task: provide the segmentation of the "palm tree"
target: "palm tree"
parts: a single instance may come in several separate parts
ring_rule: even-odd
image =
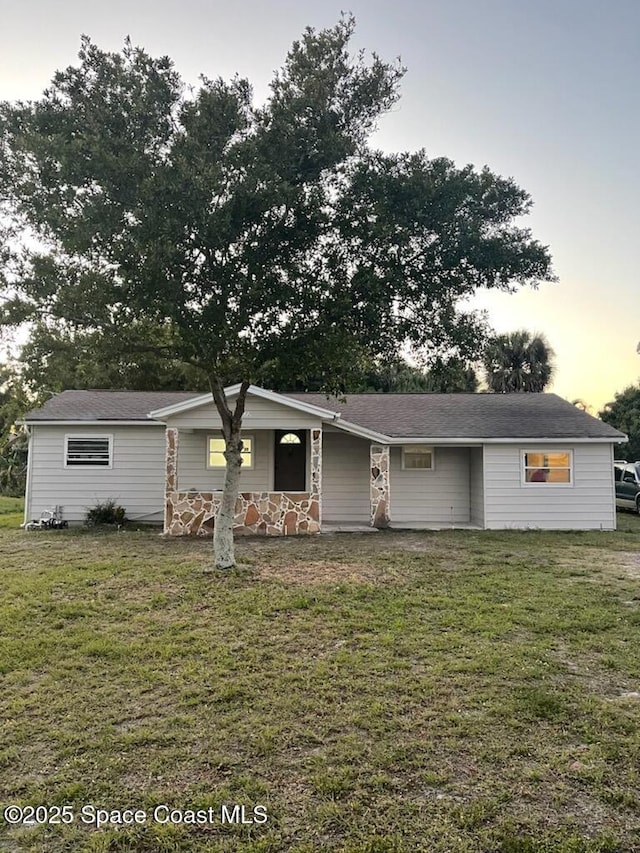
[[[515,392],[542,392],[550,381],[554,370],[552,360],[555,353],[543,334],[533,334],[524,329],[496,336],[489,342],[482,359],[487,383],[491,391],[502,393]]]

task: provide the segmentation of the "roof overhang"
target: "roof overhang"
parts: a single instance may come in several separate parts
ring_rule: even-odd
[[[324,420],[334,420],[339,417],[339,413],[334,410],[327,409],[292,399],[285,395],[263,389],[257,386],[250,385],[246,394],[271,401],[292,409],[312,415]],[[162,419],[213,403],[212,393],[200,395],[191,399],[152,411],[147,416],[151,419]],[[224,389],[226,398],[233,398],[240,392],[241,384],[239,383]]]
[[[29,426],[43,425],[50,426],[82,426],[86,427],[93,426],[163,426],[165,425],[159,421],[145,420],[118,420],[94,419],[90,420],[86,419],[81,420],[75,419],[60,420],[46,419],[25,419],[19,422]]]
[[[629,439],[625,436],[620,438],[610,437],[574,437],[570,436],[554,437],[539,437],[535,436],[523,437],[469,437],[451,438],[440,436],[438,438],[426,436],[424,437],[388,437],[384,442],[393,445],[424,444],[435,445],[439,444],[448,445],[480,446],[486,444],[557,444],[590,444],[595,443],[608,444],[623,443]]]
[[[415,445],[480,446],[487,444],[541,444],[556,445],[565,443],[580,444],[614,444],[628,442],[628,436],[614,437],[574,437],[570,436],[558,437],[464,437],[428,436],[416,437],[388,436],[342,420],[338,413],[330,413],[332,426],[347,433],[381,444],[395,446],[417,444]],[[144,420],[63,420],[24,419],[18,422],[27,426],[72,426],[76,427],[127,426],[147,427],[152,426],[165,427],[164,422],[156,418]]]
[[[391,438],[387,436],[368,429],[356,424],[342,420],[338,412],[335,418],[332,422],[332,426],[348,433],[382,444],[389,444],[393,442]]]

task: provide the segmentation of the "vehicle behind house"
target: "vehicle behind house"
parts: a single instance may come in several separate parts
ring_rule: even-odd
[[[618,461],[614,463],[614,473],[616,497],[616,503],[617,507],[628,509],[635,510],[640,514],[640,462],[632,462]]]

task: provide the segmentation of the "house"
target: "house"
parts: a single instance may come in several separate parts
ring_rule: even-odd
[[[627,437],[554,394],[354,394],[341,401],[315,393],[278,393],[250,386],[243,423],[244,455],[236,514],[236,532],[281,535],[312,533],[337,527],[470,527],[475,528],[616,529],[613,446]],[[128,518],[163,523],[167,534],[211,534],[223,484],[224,462],[220,422],[210,393],[87,391],[62,392],[23,419],[30,435],[25,520],[36,518],[53,505],[62,505],[64,518],[73,523],[83,521],[87,508],[110,498],[126,508]],[[236,385],[226,391],[231,402],[240,388]]]

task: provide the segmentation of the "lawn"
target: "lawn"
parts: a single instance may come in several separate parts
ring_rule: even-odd
[[[237,546],[242,568],[226,574],[210,570],[210,542],[164,539],[155,532],[0,531],[3,582],[0,594],[0,800],[23,807],[47,805],[34,816],[54,820],[54,825],[19,828],[0,820],[0,848],[3,852],[182,853],[258,853],[332,851],[343,853],[577,853],[640,850],[640,518],[624,514],[617,533],[471,532],[341,534],[282,540],[247,539]],[[126,808],[138,810],[145,823],[117,826]],[[98,830],[89,806],[117,812]],[[251,823],[223,822],[237,803]]]
[[[0,496],[0,528],[7,527],[18,527],[23,522],[24,504],[24,500],[20,498]]]

